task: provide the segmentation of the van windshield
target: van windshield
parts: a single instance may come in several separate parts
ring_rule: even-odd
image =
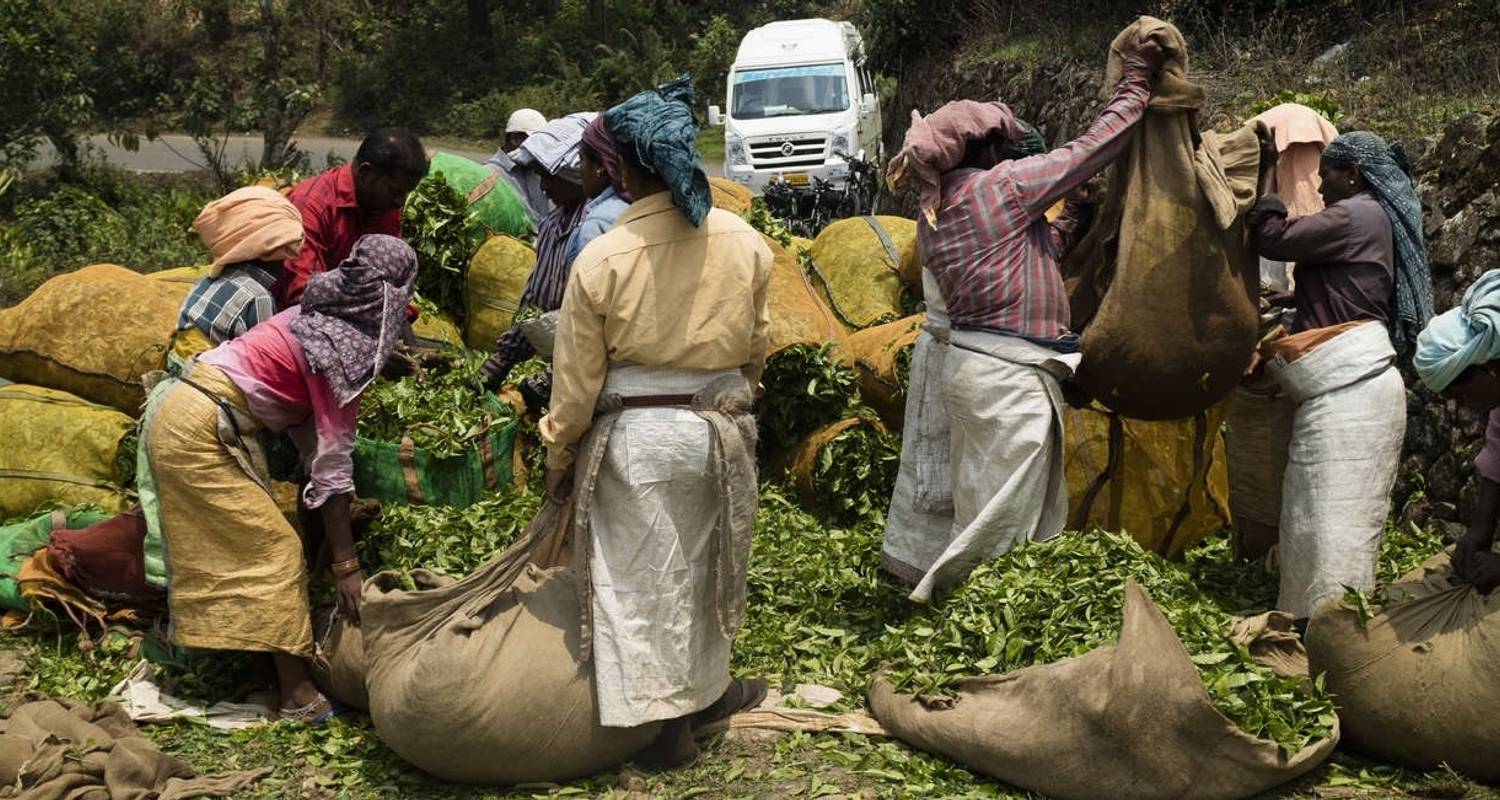
[[[842,63],[737,71],[734,76],[731,116],[737,119],[760,119],[787,116],[830,113],[846,110],[850,105],[845,69]]]

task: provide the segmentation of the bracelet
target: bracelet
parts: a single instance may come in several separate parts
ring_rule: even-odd
[[[343,578],[361,571],[361,567],[357,558],[352,558],[347,560],[335,563],[331,565],[330,570],[336,578]]]

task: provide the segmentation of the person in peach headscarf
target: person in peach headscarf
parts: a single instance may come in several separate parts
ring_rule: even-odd
[[[1251,121],[1263,123],[1271,132],[1278,157],[1273,178],[1274,191],[1285,203],[1290,217],[1301,217],[1316,214],[1325,207],[1319,191],[1318,169],[1322,151],[1339,134],[1334,125],[1312,108],[1294,103],[1283,103],[1263,112]],[[1293,288],[1293,263],[1261,259],[1261,281],[1275,290],[1290,292]]]
[[[301,215],[295,206],[278,192],[263,186],[243,187],[207,204],[194,222],[194,227],[214,259],[208,275],[195,284],[182,304],[177,328],[181,331],[197,328],[215,345],[237,337],[275,313],[272,289],[285,260],[298,257],[304,237]]]

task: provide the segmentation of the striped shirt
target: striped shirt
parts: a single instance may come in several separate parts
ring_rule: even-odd
[[[570,262],[566,259],[567,247],[572,233],[584,217],[588,204],[582,202],[570,212],[560,207],[554,207],[542,220],[538,227],[536,243],[537,262],[524,287],[517,304],[518,309],[537,306],[548,312],[560,308],[568,281]],[[508,373],[509,369],[535,355],[535,349],[516,326],[512,326],[497,340],[496,353],[489,359],[487,370],[497,374]]]
[[[1083,136],[1049,153],[1003,162],[989,170],[959,169],[943,174],[942,199],[935,228],[919,220],[918,243],[924,266],[932,272],[947,300],[953,326],[979,328],[1043,342],[1053,342],[1068,335],[1071,313],[1058,262],[1077,230],[1077,220],[1069,213],[1050,225],[1045,217],[1046,210],[1107,166],[1126,147],[1132,127],[1142,118],[1149,96],[1150,70],[1142,60],[1128,57],[1122,79],[1106,108]]]
[[[216,345],[237,337],[274,314],[275,308],[271,291],[277,275],[254,262],[227,265],[218,277],[204,277],[192,287],[181,308],[177,328],[182,331],[196,326]]]

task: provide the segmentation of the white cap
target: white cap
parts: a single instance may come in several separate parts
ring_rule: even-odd
[[[505,134],[518,133],[524,133],[529,135],[547,124],[547,119],[538,111],[528,108],[522,108],[513,112],[508,119],[505,130]]]

